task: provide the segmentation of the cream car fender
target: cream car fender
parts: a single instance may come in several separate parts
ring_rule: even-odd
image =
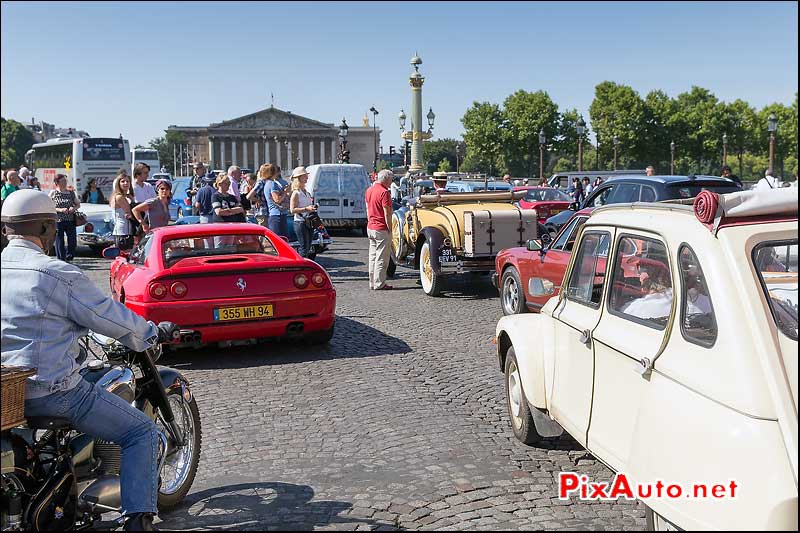
[[[508,349],[514,347],[524,392],[530,405],[547,411],[552,388],[553,370],[553,329],[552,316],[545,314],[523,314],[502,317],[497,324],[496,331],[498,357],[501,371],[505,372],[505,360]]]

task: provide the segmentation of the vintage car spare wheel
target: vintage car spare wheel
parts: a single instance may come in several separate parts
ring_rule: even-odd
[[[407,246],[403,234],[399,218],[396,216],[392,216],[392,250],[395,258],[398,262],[407,256]]]
[[[420,253],[420,278],[423,290],[428,296],[438,296],[441,292],[442,287],[444,283],[444,275],[435,273],[431,264],[431,248],[428,241],[424,241]]]

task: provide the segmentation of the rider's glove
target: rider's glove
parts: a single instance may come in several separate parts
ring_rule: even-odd
[[[174,341],[178,339],[180,334],[179,331],[179,327],[174,323],[166,321],[158,323],[158,343],[169,343]]]

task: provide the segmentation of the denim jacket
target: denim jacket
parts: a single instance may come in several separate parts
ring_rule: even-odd
[[[37,368],[37,374],[28,378],[26,389],[27,398],[37,398],[75,387],[81,378],[76,360],[79,355],[79,337],[86,334],[88,329],[116,339],[131,349],[141,351],[157,343],[157,327],[105,295],[78,267],[45,255],[35,243],[21,239],[13,239],[2,252],[0,298],[1,309],[0,330],[2,341],[2,364]]]

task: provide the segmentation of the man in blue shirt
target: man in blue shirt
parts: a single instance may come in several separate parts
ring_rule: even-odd
[[[213,175],[206,174],[202,179],[203,185],[197,192],[195,196],[195,202],[194,207],[200,218],[200,223],[208,223],[212,221],[214,216],[214,210],[212,206],[212,196],[216,191],[213,186],[214,180]]]
[[[37,372],[26,381],[25,417],[66,418],[75,430],[119,444],[122,450],[120,483],[122,508],[127,517],[125,530],[153,530],[152,521],[157,511],[158,487],[158,454],[161,434],[152,420],[119,397],[83,379],[79,372],[79,338],[91,330],[116,339],[133,350],[142,351],[170,338],[177,326],[166,322],[156,325],[143,319],[122,305],[110,299],[77,267],[47,255],[56,238],[56,207],[46,193],[29,188],[16,192],[3,203],[1,219],[10,242],[2,253],[0,302],[2,306],[0,325],[3,365],[35,368]]]

